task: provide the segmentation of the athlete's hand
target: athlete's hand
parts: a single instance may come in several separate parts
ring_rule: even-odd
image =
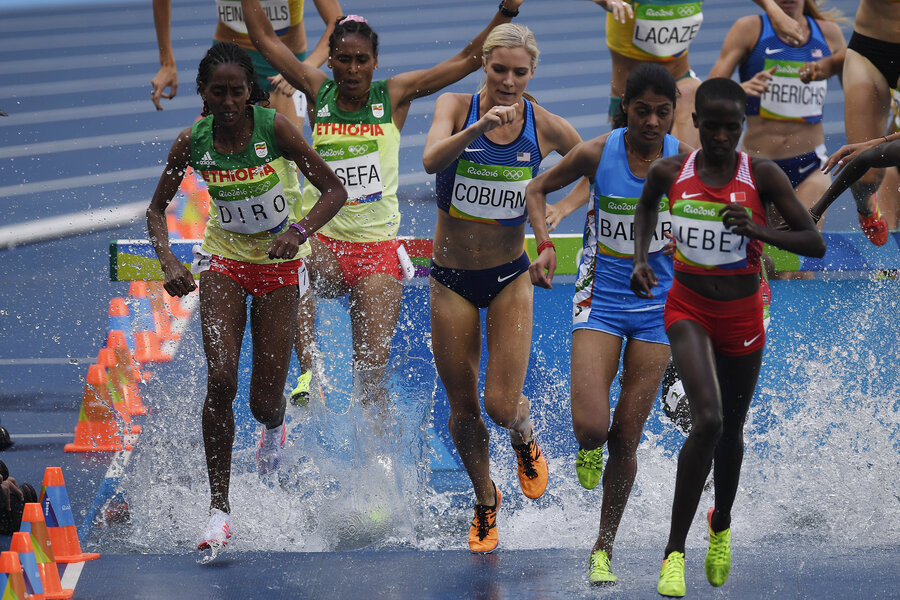
[[[274,239],[267,250],[268,257],[272,259],[292,259],[297,255],[300,245],[308,239],[296,229],[292,227]]]
[[[648,263],[645,262],[635,263],[630,280],[630,286],[632,290],[638,297],[645,298],[655,298],[651,290],[658,284],[658,280],[652,268]]]
[[[744,236],[753,238],[757,237],[758,225],[752,219],[750,214],[745,207],[738,203],[729,203],[719,210],[718,215],[722,217],[723,224],[732,232]]]
[[[545,207],[545,221],[548,233],[554,231],[562,220],[563,216],[557,206],[552,204],[547,204]]]
[[[162,66],[156,75],[151,81],[152,88],[151,95],[151,100],[158,111],[164,110],[159,99],[162,98],[171,99],[176,96],[178,87],[177,72],[175,65],[170,65],[166,66]],[[167,87],[171,90],[169,94],[163,93]]]
[[[496,105],[486,112],[476,124],[482,134],[502,126],[509,124],[515,120],[517,112],[517,105],[510,106]]]
[[[670,240],[667,242],[662,251],[664,256],[674,256],[676,249],[676,241],[673,235],[669,232],[665,232],[664,236]]]
[[[822,61],[815,61],[804,64],[800,69],[798,73],[802,82],[805,83],[809,83],[812,81],[818,81],[827,79],[829,74],[822,63]]]
[[[761,71],[755,74],[751,79],[741,83],[741,86],[749,96],[759,97],[768,90],[769,84],[777,67],[776,65],[766,70]]]
[[[630,3],[624,0],[592,0],[597,4],[601,6],[611,13],[615,20],[623,24],[628,20],[634,18],[633,8]]]
[[[164,289],[171,297],[182,297],[194,291],[198,287],[191,272],[183,264],[173,257],[167,260],[160,260],[160,264],[164,275]]]
[[[800,46],[804,37],[804,33],[800,24],[782,10],[774,10],[768,15],[776,33],[789,44],[796,47]]]
[[[845,145],[841,147],[830,156],[829,156],[820,170],[826,174],[833,170],[833,175],[837,175],[841,170],[862,152],[879,144],[885,140],[880,137],[868,141]]]
[[[536,286],[548,289],[552,289],[552,280],[556,267],[556,253],[554,247],[548,247],[541,252],[536,259],[529,267],[529,274],[532,284]]]
[[[297,89],[288,83],[281,74],[276,74],[275,76],[267,77],[272,86],[273,92],[287,97],[291,97]]]

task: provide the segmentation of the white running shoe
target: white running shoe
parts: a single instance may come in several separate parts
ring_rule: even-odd
[[[228,542],[232,535],[229,514],[217,509],[212,509],[209,519],[204,532],[198,541],[197,548],[202,551],[209,550],[217,551],[221,547],[227,546]]]
[[[256,453],[256,460],[259,474],[264,475],[269,473],[276,472],[280,469],[282,458],[281,454],[286,440],[286,429],[283,422],[281,425],[270,430],[263,426],[260,443]]]

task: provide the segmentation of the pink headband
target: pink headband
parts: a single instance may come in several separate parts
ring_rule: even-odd
[[[348,15],[338,22],[338,25],[342,25],[349,21],[362,23],[367,24],[367,20],[363,17],[355,14],[350,14],[352,15]]]

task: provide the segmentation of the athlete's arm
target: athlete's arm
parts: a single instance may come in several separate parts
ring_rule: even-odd
[[[753,2],[762,8],[766,13],[769,18],[776,33],[790,44],[796,46],[801,46],[804,38],[804,33],[800,24],[782,10],[774,0],[753,0]]]
[[[469,144],[484,133],[513,122],[516,118],[517,106],[495,106],[488,110],[478,121],[463,129],[457,131],[466,118],[468,112],[471,96],[467,94],[446,93],[440,96],[435,104],[433,121],[428,133],[423,154],[423,165],[427,173],[434,174],[444,169],[457,159]]]
[[[589,183],[595,173],[608,134],[574,146],[572,150],[566,153],[561,161],[529,182],[525,193],[526,209],[533,229],[535,242],[538,245],[550,239],[545,212],[546,198],[548,194],[558,190],[580,179],[577,194],[569,194],[573,197],[566,202],[580,206],[588,201]],[[552,280],[556,266],[556,256],[555,249],[551,247],[542,252],[529,267],[529,274],[533,285],[545,288],[552,288]]]
[[[317,68],[321,67],[327,59],[329,54],[329,40],[337,21],[343,14],[340,6],[337,0],[314,0],[315,5],[319,14],[326,26],[325,30],[313,50],[309,52],[304,62],[310,66]]]
[[[163,110],[160,98],[170,99],[176,97],[178,84],[177,77],[177,70],[171,42],[171,0],[153,0],[153,17],[159,51],[160,69],[151,81],[152,87],[151,99],[157,110]],[[164,93],[168,86],[170,93]]]
[[[307,142],[299,128],[283,115],[276,113],[274,123],[275,138],[279,148],[286,159],[295,162],[310,183],[321,192],[321,196],[310,210],[299,222],[306,232],[304,237],[295,228],[290,228],[273,240],[268,250],[269,258],[293,258],[296,254],[300,244],[337,214],[346,201],[347,193],[337,176]]]
[[[324,72],[303,62],[299,61],[293,53],[277,36],[269,20],[265,14],[258,0],[241,0],[244,19],[250,39],[269,64],[282,74],[287,81],[305,94],[310,105],[314,107],[319,89],[327,78]]]
[[[761,34],[761,22],[759,16],[746,16],[738,20],[732,27],[727,34],[718,59],[710,71],[708,78],[730,78],[735,69],[746,61],[749,57]],[[758,72],[750,79],[740,83],[745,92],[749,95],[758,97],[767,90],[776,67]]]
[[[658,284],[658,280],[652,268],[648,263],[649,245],[658,220],[659,202],[663,195],[667,193],[678,173],[686,155],[680,154],[656,160],[650,167],[641,195],[635,208],[634,227],[634,235],[635,243],[633,259],[633,270],[630,281],[630,287],[637,296],[644,298],[653,298],[652,288]]]
[[[789,180],[780,167],[768,159],[754,158],[750,160],[753,177],[757,184],[758,193],[764,204],[772,203],[784,219],[790,229],[781,230],[755,223],[745,207],[737,203],[727,204],[719,213],[725,225],[731,227],[733,232],[748,237],[760,240],[788,251],[806,256],[819,257],[824,256],[826,249],[824,238],[817,229],[813,219],[797,198]]]
[[[548,232],[552,232],[557,228],[561,221],[587,203],[589,199],[589,190],[590,182],[583,180],[573,190],[558,202],[554,204],[545,204],[545,221]],[[584,184],[584,182],[587,182],[588,188],[587,193],[582,193],[576,188]],[[529,223],[532,217],[529,214]]]
[[[811,207],[810,211],[814,219],[820,218],[832,203],[870,168],[883,168],[893,166],[900,166],[900,131],[884,138],[877,138],[881,143],[869,147],[859,152],[853,160],[847,159],[848,164],[834,180],[818,202]],[[826,167],[834,166],[835,158],[842,152],[854,146],[863,146],[873,143],[869,141],[864,143],[845,146],[829,158]],[[836,164],[842,165],[842,161]]]
[[[408,104],[414,99],[434,93],[472,73],[482,66],[482,49],[485,38],[496,25],[510,22],[512,18],[504,16],[497,10],[487,27],[483,30],[458,54],[430,68],[402,73],[391,77],[387,81],[388,90],[392,105],[393,114],[404,120]],[[504,7],[512,11],[517,11],[523,0],[504,0]],[[400,125],[395,117],[395,124]]]
[[[166,163],[146,213],[147,227],[150,241],[158,257],[164,276],[164,288],[170,296],[184,296],[197,288],[190,272],[175,256],[170,247],[165,215],[166,208],[176,194],[189,163],[191,148],[191,127],[181,132],[171,147]]]

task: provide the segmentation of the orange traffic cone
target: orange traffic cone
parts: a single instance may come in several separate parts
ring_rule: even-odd
[[[9,551],[0,552],[0,582],[2,582],[2,591],[0,591],[0,596],[5,600],[25,600],[26,596],[26,589],[24,577],[20,560],[16,552]]]
[[[169,296],[167,292],[164,296],[165,302],[167,303],[170,314],[177,319],[183,319],[190,318],[192,312],[183,306],[181,298],[174,296]]]
[[[22,567],[26,591],[28,595],[29,600],[45,600],[44,592],[39,573],[37,561],[30,535],[31,534],[21,531],[13,533],[10,550],[17,553]]]
[[[134,358],[142,364],[150,362],[166,362],[171,361],[171,356],[163,352],[161,348],[161,341],[159,335],[154,331],[139,331],[135,333],[135,351]]]
[[[32,547],[34,551],[38,567],[39,574],[44,592],[44,597],[48,600],[63,600],[73,597],[74,589],[62,589],[59,573],[46,523],[39,503],[26,503],[24,509],[20,531],[30,535]]]
[[[128,405],[133,405],[132,414],[145,414],[146,409],[142,403],[139,385],[142,381],[141,375],[139,369],[139,365],[130,351],[125,339],[124,332],[112,330],[108,332],[107,342],[107,346],[114,349],[116,353],[118,363],[123,366],[122,371],[123,375],[128,378],[128,383],[127,387],[128,391],[127,398]]]
[[[120,361],[120,353],[107,345],[98,352],[98,363],[105,367],[110,381],[109,386],[115,408],[119,411],[128,423],[131,415],[145,415],[149,411],[142,403],[138,386],[133,383],[133,360]]]
[[[75,438],[73,442],[64,446],[65,452],[118,451],[123,449],[123,440],[120,434],[107,385],[108,381],[106,370],[102,365],[96,364],[89,366],[78,423],[75,428]],[[130,450],[131,446],[125,444],[125,449]]]
[[[66,490],[61,467],[46,467],[41,493],[39,498],[57,563],[70,563],[96,559],[100,557],[99,553],[83,553],[78,537],[70,502]]]

